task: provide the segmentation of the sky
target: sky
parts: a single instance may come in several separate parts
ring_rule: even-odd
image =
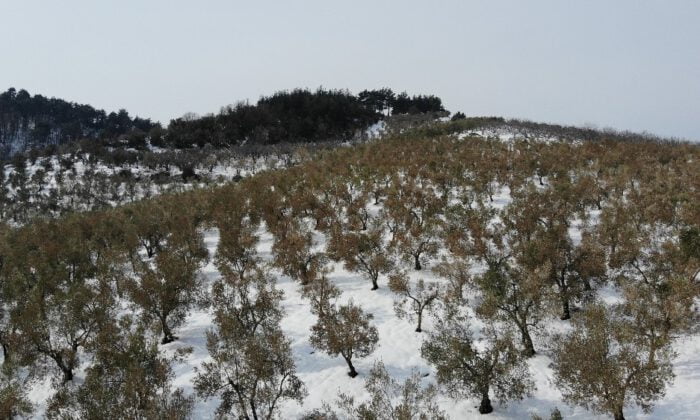
[[[324,1],[106,0],[0,0],[0,91],[11,87],[91,105],[111,111],[125,108],[132,114],[167,122],[188,112],[202,114],[218,111],[221,106],[296,87],[348,89],[355,93],[367,88],[391,87],[395,91],[439,95],[447,109],[473,115],[492,115],[564,124],[639,131],[700,141],[700,0],[542,0]]]

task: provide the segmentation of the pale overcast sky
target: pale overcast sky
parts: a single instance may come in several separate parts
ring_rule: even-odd
[[[241,99],[257,100],[260,95],[295,87],[347,88],[356,93],[365,88],[392,87],[396,92],[432,93],[442,97],[448,109],[472,115],[495,115],[577,125],[590,124],[700,140],[700,0],[586,0],[381,1],[310,1],[44,0],[0,0],[0,90],[14,87],[112,110],[125,107],[129,112],[165,122],[190,111],[203,114]]]

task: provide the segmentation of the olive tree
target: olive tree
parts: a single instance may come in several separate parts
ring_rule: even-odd
[[[173,390],[172,385],[174,374],[172,363],[180,360],[191,349],[184,349],[177,352],[172,356],[165,356],[159,352],[157,340],[149,337],[142,326],[135,326],[128,315],[104,328],[94,343],[94,360],[92,365],[87,369],[84,382],[77,388],[65,388],[60,391],[50,400],[47,411],[50,418],[164,418],[181,420],[190,418],[195,398],[185,396],[181,388]]]
[[[492,393],[502,402],[515,399],[521,399],[531,391],[534,386],[522,354],[514,344],[511,335],[507,332],[498,332],[492,328],[485,329],[485,344],[479,345],[475,339],[468,323],[464,317],[454,314],[445,317],[422,345],[421,354],[437,371],[437,382],[446,388],[450,395],[457,397],[480,397],[479,413],[485,414],[493,411],[490,397]]]
[[[666,387],[673,379],[672,366],[673,351],[668,344],[653,351],[653,358],[646,340],[640,339],[634,323],[614,309],[598,303],[588,304],[584,311],[572,319],[573,329],[570,333],[556,335],[552,338],[554,381],[567,403],[584,407],[598,413],[606,413],[611,415],[617,420],[624,420],[624,407],[637,405],[645,412],[650,412],[655,401],[664,395]]]
[[[0,417],[6,419],[25,418],[29,418],[35,409],[27,396],[28,385],[26,380],[21,380],[16,367],[11,367],[4,364],[0,371]]]
[[[448,418],[444,411],[438,406],[436,399],[438,394],[437,387],[432,384],[425,387],[421,385],[422,378],[419,372],[415,371],[402,383],[391,377],[382,362],[376,362],[370,371],[364,385],[370,399],[359,403],[352,397],[346,394],[340,394],[338,404],[341,412],[345,414],[342,418],[367,420],[380,419],[413,420],[444,420]]]
[[[74,371],[80,364],[80,354],[91,342],[101,327],[112,315],[114,300],[109,284],[101,279],[101,261],[85,219],[76,217],[60,222],[39,222],[14,232],[10,240],[14,245],[7,249],[6,260],[2,266],[2,276],[6,281],[4,293],[8,301],[4,303],[9,310],[13,344],[16,348],[11,353],[11,357],[37,371],[53,366],[61,373],[63,383],[73,380]]]
[[[354,358],[361,358],[367,356],[375,350],[378,339],[378,333],[376,328],[369,323],[374,317],[365,312],[351,301],[346,305],[341,305],[337,307],[331,307],[321,315],[319,315],[317,322],[312,327],[312,334],[310,340],[312,346],[327,353],[332,356],[342,356],[349,368],[348,376],[355,378],[358,374],[352,362]]]
[[[149,221],[149,216],[144,216],[147,220],[133,223],[126,244],[130,258],[132,271],[126,282],[128,294],[134,305],[140,309],[143,322],[153,325],[162,335],[162,343],[167,344],[177,339],[173,330],[181,325],[191,309],[202,302],[203,291],[203,280],[199,272],[200,268],[209,260],[208,252],[204,245],[197,218],[192,209],[177,212],[172,203],[164,207],[159,203],[153,203],[154,211],[162,212],[164,218],[160,227],[154,227]],[[133,220],[140,220],[141,215],[132,215]]]
[[[505,263],[491,265],[483,274],[476,277],[475,282],[482,298],[477,308],[477,314],[484,317],[509,322],[520,332],[524,355],[530,357],[535,354],[535,350],[531,335],[531,330],[539,325],[546,313],[546,300],[548,293],[548,270],[546,266],[536,271],[531,271],[516,267],[511,267]]]
[[[318,244],[314,239],[313,233],[304,220],[290,216],[280,223],[273,232],[275,238],[272,248],[274,266],[281,269],[283,273],[298,281],[304,286],[315,280],[326,271],[327,255],[315,249]]]
[[[404,258],[411,261],[415,270],[422,270],[424,257],[433,257],[439,249],[438,236],[443,208],[442,202],[427,181],[423,179],[408,179],[404,182],[395,179],[385,204],[382,217],[389,226],[392,234],[390,246]]]
[[[423,279],[419,279],[412,287],[409,277],[403,272],[391,274],[389,282],[389,286],[392,291],[400,297],[395,301],[394,308],[396,313],[399,318],[407,317],[411,322],[415,318],[417,323],[415,331],[422,332],[422,323],[425,310],[431,308],[439,298],[441,290],[437,282],[430,282],[426,283]]]
[[[346,270],[361,272],[372,284],[372,291],[379,288],[378,281],[379,275],[387,273],[391,270],[393,263],[388,253],[383,239],[384,231],[381,221],[373,217],[367,224],[367,228],[357,231],[346,229],[341,225],[332,229],[328,246],[328,253],[335,260],[342,261]]]
[[[232,415],[244,419],[271,419],[279,417],[279,403],[284,400],[302,401],[306,394],[304,383],[298,378],[289,340],[278,325],[284,313],[280,306],[282,293],[275,288],[273,279],[261,268],[257,267],[242,278],[237,276],[224,277],[213,286],[212,297],[215,314],[214,322],[215,328],[207,332],[207,347],[211,360],[204,362],[198,370],[194,383],[197,394],[206,399],[217,395],[222,399],[216,411],[220,417]]]

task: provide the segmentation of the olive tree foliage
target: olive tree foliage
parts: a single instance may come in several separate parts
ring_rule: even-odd
[[[212,296],[215,328],[207,332],[207,349],[212,360],[203,363],[198,370],[194,383],[197,394],[206,399],[217,395],[221,400],[216,412],[220,416],[232,415],[244,419],[268,419],[279,418],[279,403],[284,400],[302,401],[306,394],[304,383],[298,378],[289,340],[283,333],[279,325],[283,315],[281,307],[282,292],[276,289],[274,280],[264,268],[257,265],[246,270],[242,275],[234,270],[223,272],[222,278],[213,285]]]
[[[317,322],[313,325],[310,340],[312,347],[325,352],[332,356],[342,356],[349,368],[348,375],[353,378],[359,375],[352,363],[353,359],[366,357],[375,350],[378,340],[377,328],[370,324],[374,315],[363,312],[362,308],[351,301],[347,304],[337,306],[323,302],[321,308],[325,308],[318,316]]]
[[[27,379],[22,379],[21,374],[16,367],[5,364],[0,369],[0,417],[6,419],[25,418],[29,418],[34,411],[34,406],[29,400],[27,394],[29,386]]]
[[[690,281],[686,278],[674,276],[655,286],[634,282],[627,279],[621,279],[621,294],[624,299],[617,309],[629,318],[634,327],[637,334],[647,347],[651,360],[655,358],[657,351],[671,344],[678,337],[697,331],[699,319],[695,303],[699,294],[698,285]]]
[[[406,176],[405,179],[393,178],[391,186],[384,204],[383,217],[392,235],[390,245],[402,258],[411,262],[415,270],[421,270],[425,259],[434,256],[439,248],[438,236],[443,208],[442,201],[428,180],[414,177]]]
[[[435,385],[422,386],[422,377],[418,371],[413,371],[410,376],[401,383],[391,376],[382,362],[376,362],[368,374],[365,384],[365,389],[370,399],[363,401],[358,401],[353,397],[343,393],[340,394],[337,402],[338,412],[333,411],[328,405],[321,410],[306,416],[307,418],[376,420],[380,419],[403,420],[445,420],[449,418],[437,403],[438,390]]]
[[[416,332],[422,332],[422,324],[424,313],[426,309],[430,310],[439,299],[441,292],[441,288],[437,282],[428,282],[426,283],[424,279],[420,279],[412,286],[409,276],[404,272],[398,272],[390,275],[389,286],[390,290],[395,293],[398,297],[394,304],[394,308],[395,312],[399,318],[407,318],[411,321],[416,320]]]
[[[561,312],[560,319],[566,319],[571,313],[571,302],[576,302],[582,305],[592,299],[596,287],[606,283],[608,278],[605,254],[588,230],[583,230],[580,243],[574,244],[570,236],[562,241],[565,245],[557,249],[552,253],[553,257],[547,258],[542,265],[550,266],[550,283],[554,283],[558,298],[553,298],[554,302],[561,304]],[[553,244],[556,240],[550,240],[545,237],[541,238],[545,244]],[[565,236],[563,227],[560,228],[561,234],[560,238]]]
[[[284,274],[298,281],[304,286],[315,280],[326,272],[327,255],[318,249],[318,243],[314,237],[314,233],[304,219],[289,216],[278,224],[273,232],[275,238],[272,248],[274,265],[282,270]]]
[[[371,216],[364,229],[358,230],[351,230],[344,224],[337,224],[331,231],[327,249],[328,254],[335,260],[343,262],[345,269],[352,271],[359,272],[372,283],[372,290],[379,289],[378,279],[381,274],[387,274],[392,269],[394,264],[387,250],[387,245],[384,240],[385,229],[380,218]]]
[[[184,395],[182,389],[172,389],[172,381],[175,376],[171,364],[180,360],[191,349],[181,349],[172,356],[165,356],[158,350],[158,341],[150,337],[142,326],[134,324],[130,317],[126,316],[104,328],[95,340],[93,364],[87,369],[84,382],[78,388],[63,388],[49,402],[47,412],[49,418],[71,419],[92,418],[143,418],[174,419],[190,419],[195,397]]]
[[[571,318],[571,305],[585,300],[592,290],[594,282],[602,282],[606,279],[605,254],[588,232],[584,230],[581,241],[576,243],[568,232],[577,209],[575,201],[553,187],[540,191],[531,186],[518,193],[503,214],[504,223],[510,235],[510,246],[514,250],[517,263],[533,272],[547,266],[549,270],[548,280],[556,293],[551,295],[560,308],[560,319],[565,320]]]
[[[472,272],[472,265],[466,261],[462,260],[449,260],[445,258],[431,270],[436,274],[447,281],[441,285],[442,291],[441,300],[447,305],[460,305],[468,303],[465,294],[465,288],[473,284],[474,275]]]
[[[452,397],[475,397],[480,399],[479,413],[484,414],[492,412],[491,395],[503,403],[512,400],[520,400],[534,388],[527,365],[521,351],[515,345],[509,331],[498,331],[493,327],[488,327],[482,332],[484,343],[479,343],[475,339],[466,317],[452,312],[439,321],[434,331],[421,347],[421,354],[436,370],[437,383],[446,389]]]
[[[489,266],[483,274],[476,277],[475,282],[481,294],[481,300],[476,310],[477,314],[486,318],[501,320],[511,323],[519,332],[524,355],[530,357],[536,354],[532,338],[532,329],[538,327],[547,313],[545,304],[548,294],[548,267],[543,267],[533,272],[517,267],[511,267],[506,263],[501,264]]]
[[[200,397],[208,398],[217,395],[222,399],[217,409],[217,414],[223,416],[230,414],[242,419],[268,419],[279,418],[279,403],[283,400],[294,400],[301,403],[306,394],[304,384],[296,375],[289,340],[279,331],[261,331],[250,337],[231,337],[235,333],[219,329],[217,333],[210,332],[207,337],[207,346],[213,361],[203,363],[195,381],[195,389]]]
[[[353,231],[363,231],[368,229],[374,216],[368,207],[368,203],[370,199],[370,186],[369,174],[365,173],[356,173],[356,174],[340,176],[332,180],[325,180],[326,185],[321,187],[324,198],[323,201],[328,204],[324,207],[329,213],[329,223],[326,224],[325,232],[330,228],[342,226],[344,230]],[[363,172],[367,168],[362,168]]]
[[[331,282],[326,276],[322,276],[321,278],[306,286],[302,290],[302,296],[309,299],[311,313],[321,318],[328,314],[332,313],[336,308],[336,300],[341,294],[340,289]]]
[[[622,309],[626,315],[634,319],[637,329],[647,342],[652,355],[656,348],[662,347],[680,335],[697,331],[699,320],[695,302],[700,293],[700,285],[696,279],[700,268],[700,258],[689,253],[687,231],[681,233],[678,239],[667,237],[663,228],[660,232],[652,230],[646,232],[645,246],[637,250],[631,258],[615,272],[615,280],[624,298]]]
[[[184,321],[190,310],[202,303],[203,289],[202,278],[199,271],[208,260],[209,256],[204,244],[196,214],[190,209],[178,209],[174,202],[161,205],[155,203],[151,211],[163,217],[159,222],[151,220],[151,214],[132,213],[129,217],[134,221],[127,242],[132,271],[126,282],[129,297],[136,307],[140,309],[142,321],[152,326],[162,334],[162,343],[167,344],[177,339],[174,332]]]
[[[535,351],[531,335],[533,328],[537,328],[547,314],[549,298],[557,294],[551,292],[549,261],[541,261],[537,264],[522,263],[523,258],[529,258],[529,236],[495,219],[502,219],[509,214],[478,206],[468,208],[458,204],[451,207],[444,234],[447,245],[451,253],[451,260],[441,264],[438,271],[453,283],[450,301],[460,301],[464,284],[470,286],[478,295],[476,311],[479,316],[493,320],[505,321],[517,329],[520,335],[524,353],[528,357],[534,355]],[[478,274],[472,274],[468,271],[483,265],[486,269]]]
[[[257,252],[257,246],[259,242],[259,238],[256,233],[260,225],[260,221],[255,213],[244,204],[226,202],[215,204],[214,217],[214,225],[219,229],[219,241],[214,261],[219,271],[226,277],[235,276],[240,279],[244,279],[249,272],[256,269],[260,263],[260,258]]]
[[[552,337],[554,381],[567,403],[580,406],[598,413],[611,415],[617,420],[623,420],[625,407],[637,405],[646,413],[652,410],[654,402],[664,396],[666,387],[670,384],[674,376],[672,370],[673,351],[668,343],[660,347],[653,348],[637,329],[634,320],[625,316],[617,309],[593,302],[579,315],[573,318],[573,329],[570,333],[556,335]]]
[[[129,226],[128,236],[127,251],[132,258],[139,258],[146,259],[153,258],[162,248],[173,227],[172,219],[174,215],[173,213],[176,209],[162,202],[155,202],[150,205],[144,202],[137,202],[123,209],[123,223]],[[145,256],[141,255],[145,252]]]
[[[8,241],[13,246],[5,247],[1,275],[3,279],[4,308],[8,313],[5,346],[6,361],[28,366],[33,374],[60,373],[63,383],[72,380],[75,369],[80,366],[80,351],[88,347],[102,326],[112,315],[114,304],[111,286],[104,275],[106,263],[99,252],[100,246],[93,233],[91,220],[74,217],[61,223],[51,221],[41,222],[13,231]]]
[[[700,285],[696,279],[700,270],[700,260],[697,249],[697,233],[691,225],[681,220],[670,211],[666,214],[664,207],[670,190],[660,194],[656,192],[644,198],[644,188],[659,188],[653,185],[649,186],[639,185],[632,189],[628,200],[617,200],[602,209],[601,220],[595,232],[600,241],[608,247],[608,263],[614,283],[618,288],[624,300],[617,310],[632,322],[639,339],[643,341],[649,354],[650,361],[655,359],[657,350],[665,348],[678,336],[697,331],[699,323],[696,301],[700,293]]]
[[[502,229],[496,229],[491,222],[498,215],[495,210],[480,204],[474,206],[465,204],[460,202],[449,206],[446,211],[445,222],[440,230],[441,238],[449,252],[449,258],[445,258],[434,270],[449,281],[449,285],[446,295],[446,299],[458,304],[465,303],[464,291],[467,286],[474,287],[474,268],[483,265],[497,267],[510,257],[505,245]]]
[[[686,261],[692,261],[696,269],[691,272],[690,279],[695,280],[700,273],[700,227],[689,227],[681,231],[679,237],[679,244],[681,252]]]

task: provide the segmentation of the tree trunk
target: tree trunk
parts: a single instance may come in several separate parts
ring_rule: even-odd
[[[167,324],[165,317],[161,317],[161,322],[163,334],[163,337],[161,343],[163,344],[167,344],[172,342],[178,337],[175,337]]]
[[[252,420],[258,420],[257,409],[255,402],[253,398],[250,398],[249,402],[251,407],[251,411],[253,418]]]
[[[64,384],[73,379],[73,374],[72,367],[66,365],[61,354],[55,354],[51,356],[55,361],[59,368],[63,374],[63,382]]]
[[[524,347],[524,351],[523,352],[526,357],[531,357],[535,355],[535,351],[533,343],[529,332],[526,326],[520,328],[522,339],[522,343]]]
[[[378,283],[378,276],[373,276],[372,279],[372,286],[371,290],[377,290],[379,288]]]
[[[584,291],[589,292],[593,290],[592,287],[590,280],[591,279],[585,278],[583,279]]]
[[[66,383],[73,380],[73,374],[72,369],[68,368],[62,368],[63,376],[63,383]]]
[[[625,420],[622,408],[618,408],[614,413],[614,420]]]
[[[350,359],[346,357],[345,356],[345,360],[348,365],[349,369],[348,375],[352,378],[354,378],[359,375],[358,374]]]
[[[490,399],[488,395],[488,392],[486,392],[482,394],[482,399],[480,405],[478,409],[480,414],[487,414],[493,412],[493,407],[492,407]]]
[[[421,270],[422,268],[419,257],[419,254],[415,255],[414,256],[414,262],[415,262],[414,266],[415,270]]]
[[[566,320],[570,319],[571,315],[570,314],[570,308],[569,299],[565,297],[566,298],[562,298],[562,313],[560,319],[562,320]]]
[[[311,258],[310,257],[307,261],[299,266],[299,279],[301,283],[302,286],[306,286],[310,283],[309,278],[308,271],[307,267],[309,266],[311,262]]]
[[[417,314],[418,318],[417,329],[416,327],[415,332],[422,332],[422,307],[418,312]]]

